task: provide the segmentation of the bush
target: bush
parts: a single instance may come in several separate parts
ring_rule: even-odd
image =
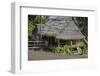
[[[53,52],[56,53],[64,54],[68,55],[72,55],[73,54],[71,50],[68,46],[69,45],[65,45],[62,47],[58,47],[53,49]]]
[[[64,45],[63,50],[67,55],[72,55],[73,54],[72,51],[68,46],[69,45]]]

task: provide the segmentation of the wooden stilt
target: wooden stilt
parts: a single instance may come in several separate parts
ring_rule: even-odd
[[[71,49],[72,52],[72,41],[70,41]]]
[[[58,40],[58,47],[60,47],[60,40]]]
[[[56,39],[55,37],[55,41],[56,43]]]

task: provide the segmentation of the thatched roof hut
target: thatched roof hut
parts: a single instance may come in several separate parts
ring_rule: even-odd
[[[51,16],[50,15],[49,20],[47,23],[43,24],[39,24],[38,29],[38,33],[43,36],[55,37],[56,39],[69,40],[78,40],[84,38],[83,34],[81,33],[79,29],[76,25],[72,19],[72,17],[58,16]]]

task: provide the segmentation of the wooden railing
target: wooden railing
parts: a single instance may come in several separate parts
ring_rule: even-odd
[[[45,46],[45,41],[28,41],[28,48],[30,49],[41,48]]]

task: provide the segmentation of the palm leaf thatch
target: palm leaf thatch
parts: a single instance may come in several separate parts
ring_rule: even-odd
[[[72,17],[69,17],[65,16],[67,17],[63,16],[51,16],[50,15],[49,20],[47,23],[43,24],[38,24],[38,33],[43,36],[55,37],[56,39],[69,40],[78,40],[84,38],[83,34],[81,33],[79,29],[76,25],[72,19]]]

